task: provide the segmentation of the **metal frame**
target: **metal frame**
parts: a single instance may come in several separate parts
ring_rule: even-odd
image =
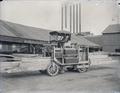
[[[64,48],[56,48],[54,47],[53,61],[57,64],[61,66],[65,66],[74,65],[79,65],[89,63],[89,60],[88,59],[84,60],[80,60],[80,54],[79,50],[80,52],[80,48],[79,48],[75,50],[79,53],[75,56],[79,57],[78,58],[78,63],[73,63],[75,62],[71,63],[66,63],[65,64],[64,59],[66,55],[64,55],[63,50],[64,52]],[[61,60],[62,58],[62,62],[58,61],[56,57],[56,50],[60,50],[62,55]],[[72,48],[70,49],[74,49],[76,48]],[[88,51],[86,51],[87,53],[88,54]],[[86,56],[88,57],[88,55],[85,55]]]

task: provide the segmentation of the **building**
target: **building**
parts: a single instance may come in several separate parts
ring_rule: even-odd
[[[49,46],[49,32],[51,32],[51,30],[47,30],[39,28],[32,27],[28,26],[26,26],[19,24],[9,22],[1,20],[0,21],[0,53],[36,53],[41,54],[43,49],[44,49],[44,48]],[[77,43],[81,46],[89,47],[90,48],[95,47],[93,48],[98,47],[100,46],[98,44],[94,44],[94,43],[84,38],[83,36],[72,34],[71,42],[73,43]]]
[[[109,25],[103,32],[103,50],[113,52],[120,52],[120,24],[112,24],[114,25]]]
[[[77,33],[75,34],[81,33],[81,2],[78,0],[79,1],[75,0],[77,1],[73,0],[75,1],[71,0],[70,1],[62,2],[61,13],[62,14],[61,17],[61,29],[63,30],[67,30],[71,32],[72,33]]]
[[[0,20],[0,53],[16,52],[19,53],[40,53],[42,48],[45,45],[43,44],[48,44],[49,42],[49,34],[50,30],[48,30],[37,28],[26,26],[19,24],[17,24],[5,21]]]
[[[120,24],[113,24],[109,25],[103,32],[102,35],[94,36],[86,36],[85,38],[93,42],[102,46],[103,51],[108,52],[120,52]]]
[[[86,39],[84,36],[72,34],[71,39],[72,37],[71,42],[71,43],[75,43],[79,45],[81,46],[79,47],[85,47],[89,49],[89,52],[101,51],[101,46],[100,45],[95,43],[91,41]]]

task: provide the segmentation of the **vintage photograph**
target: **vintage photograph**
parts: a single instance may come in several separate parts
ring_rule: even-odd
[[[120,93],[120,0],[0,0],[0,93]]]

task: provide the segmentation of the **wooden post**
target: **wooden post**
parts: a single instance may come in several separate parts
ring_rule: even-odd
[[[33,54],[36,54],[35,48],[36,49],[34,45],[33,48]]]
[[[78,45],[78,59],[80,63],[80,45]]]
[[[89,56],[89,46],[87,46],[87,51],[86,60],[88,60]]]

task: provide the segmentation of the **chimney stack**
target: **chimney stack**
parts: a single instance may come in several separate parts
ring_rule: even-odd
[[[72,33],[77,33],[75,34],[81,33],[81,6],[80,1],[75,2],[77,1],[68,2],[70,1],[66,2],[65,1],[62,5],[61,10],[61,30],[68,30]]]

